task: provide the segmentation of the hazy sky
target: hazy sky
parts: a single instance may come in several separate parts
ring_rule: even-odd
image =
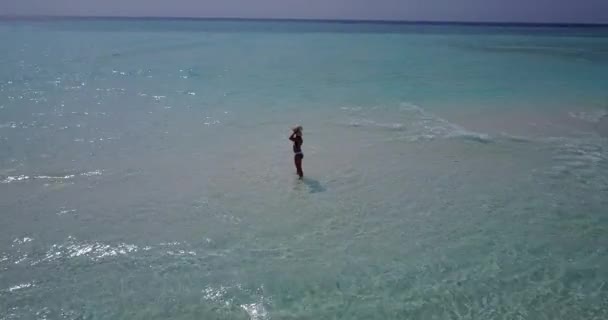
[[[160,16],[277,18],[351,19],[423,20],[482,21],[541,22],[575,22],[608,23],[608,0],[0,0],[0,15],[77,15],[100,16]]]

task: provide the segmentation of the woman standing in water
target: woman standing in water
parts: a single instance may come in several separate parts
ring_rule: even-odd
[[[302,135],[302,130],[303,130],[302,126],[298,126],[292,129],[293,132],[289,138],[293,143],[294,161],[297,172],[300,179],[303,179],[302,162],[304,156],[302,152],[301,147],[303,142]]]

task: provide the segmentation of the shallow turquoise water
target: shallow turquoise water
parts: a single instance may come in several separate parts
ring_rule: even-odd
[[[0,319],[603,319],[608,317],[608,117],[608,30],[601,29],[257,22],[144,20],[69,20],[61,21],[0,23],[0,222]],[[304,124],[305,181],[297,181],[292,164],[289,127],[297,123]]]

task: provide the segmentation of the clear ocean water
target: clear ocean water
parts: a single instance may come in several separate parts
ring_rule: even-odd
[[[96,20],[0,21],[0,320],[19,319],[608,319],[608,28],[579,28],[180,20]],[[304,125],[304,181],[297,181],[288,135],[293,124]]]

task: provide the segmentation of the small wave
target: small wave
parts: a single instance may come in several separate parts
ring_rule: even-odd
[[[97,176],[102,175],[102,171],[100,170],[96,170],[92,171],[79,174],[82,176],[88,176],[86,177],[93,176]]]
[[[168,250],[170,251],[166,251],[166,254],[172,256],[195,256],[197,255],[195,251],[178,250],[176,251]]]
[[[127,90],[123,88],[96,88],[96,91],[98,91],[112,92],[116,91],[120,92],[124,92]]]
[[[250,304],[241,304],[240,307],[244,309],[246,311],[250,318],[250,320],[257,320],[268,319],[268,313],[266,309],[265,308],[263,303],[252,303]]]
[[[206,301],[228,306],[232,305],[236,305],[246,312],[250,320],[261,320],[270,319],[269,314],[266,308],[267,300],[264,296],[260,295],[260,293],[264,288],[259,288],[251,292],[245,289],[240,285],[235,286],[221,286],[217,288],[211,287],[207,287],[202,290],[203,298]],[[236,304],[233,297],[235,293],[239,294],[246,293],[253,294],[254,298],[258,302]]]
[[[87,177],[103,175],[101,170],[93,170],[95,171],[86,172],[78,174],[73,174],[62,176],[56,176],[42,175],[34,176],[26,175],[8,176],[1,180],[0,179],[0,183],[5,184],[16,182],[22,182],[36,180],[57,180],[55,181],[68,180],[73,179],[79,176],[83,177]]]
[[[10,252],[0,253],[0,262],[4,266],[9,267],[15,265],[27,265],[32,266],[62,264],[71,259],[82,259],[87,260],[93,263],[97,263],[111,259],[116,259],[130,257],[137,254],[147,254],[152,251],[155,256],[161,256],[172,259],[195,259],[203,252],[198,252],[195,248],[184,242],[171,242],[152,245],[141,246],[127,243],[109,243],[98,241],[81,241],[70,235],[66,240],[61,243],[54,244],[46,248],[46,250],[36,250],[36,248],[23,244],[34,240],[28,237],[15,239]],[[65,214],[76,211],[72,210],[61,209]],[[214,253],[205,252],[205,254],[214,255]],[[209,290],[208,295],[213,294]]]
[[[73,209],[66,209],[62,208],[59,212],[56,213],[56,215],[61,216],[68,214],[72,214],[76,213],[77,210]]]
[[[7,122],[9,123],[0,124],[0,129],[5,128],[10,128],[14,129],[18,127],[18,124],[14,122]]]
[[[202,290],[204,300],[214,302],[220,302],[229,303],[233,301],[230,299],[226,299],[227,293],[227,287],[222,286],[218,288],[208,287]]]
[[[17,181],[25,181],[30,179],[30,177],[25,175],[21,175],[17,176],[9,176],[2,180],[0,182],[6,184]]]
[[[399,130],[405,127],[402,123],[383,123],[365,119],[361,119],[359,120],[351,120],[348,125],[354,127],[373,127],[389,129],[394,130]]]
[[[340,109],[344,111],[348,111],[355,112],[361,111],[363,109],[360,107],[341,107]]]
[[[218,120],[209,120],[202,123],[205,124],[203,125],[209,126],[221,124],[222,123]]]
[[[500,136],[502,138],[510,141],[524,143],[530,142],[533,141],[529,138],[521,136],[513,135],[505,133],[501,133]]]
[[[67,91],[69,91],[78,90],[82,88],[82,86],[67,86],[63,88]]]
[[[580,120],[592,123],[597,123],[605,117],[608,116],[608,110],[603,110],[600,109],[591,111],[570,112],[568,113],[570,117]]]
[[[49,249],[41,260],[33,262],[32,266],[42,262],[47,262],[56,261],[62,259],[81,257],[85,257],[94,261],[98,261],[106,258],[124,255],[139,251],[139,247],[135,245],[122,243],[117,245],[110,245],[98,242],[88,243],[79,243],[74,237],[69,237],[67,243],[59,245],[55,244]]]
[[[0,263],[11,265],[27,265],[34,266],[46,264],[64,263],[67,259],[85,259],[95,263],[108,259],[112,259],[122,257],[127,257],[140,252],[148,252],[152,251],[156,254],[169,258],[193,258],[199,256],[199,252],[187,243],[179,242],[162,243],[156,245],[142,246],[126,243],[108,243],[97,241],[82,241],[75,238],[70,235],[65,241],[50,246],[45,250],[40,251],[28,245],[34,239],[27,237],[14,239],[11,247],[12,252],[8,252],[0,253]],[[56,214],[61,215],[75,213],[75,209],[62,209]]]
[[[427,131],[422,135],[444,138],[455,138],[468,140],[481,143],[490,143],[494,141],[490,135],[469,130],[459,125],[452,123],[445,119],[435,115],[414,104],[408,103],[401,104],[401,110],[413,113],[416,115],[415,127],[417,127],[422,131]]]
[[[19,245],[33,241],[33,238],[27,237],[23,237],[25,238],[17,238],[13,240],[13,243]]]
[[[24,122],[16,122],[12,121],[6,123],[0,124],[0,129],[6,128],[11,129],[25,129],[41,127],[44,128],[46,127],[41,125],[38,121],[33,121],[28,123]]]
[[[607,160],[606,157],[605,150],[598,144],[594,144],[590,143],[580,142],[572,140],[564,144],[562,144],[558,150],[557,154],[554,158],[561,161],[571,161],[578,162],[583,161],[588,162],[592,164],[599,164]]]
[[[447,135],[446,137],[451,138],[461,138],[463,139],[481,143],[489,143],[493,142],[493,139],[488,135],[483,133],[479,133],[465,130],[459,130],[454,132]]]
[[[405,122],[381,122],[369,119],[359,119],[351,120],[348,125],[354,127],[369,127],[386,129],[404,132],[402,138],[412,142],[427,141],[437,139],[459,139],[472,141],[480,143],[490,143],[494,141],[493,137],[487,134],[469,130],[456,124],[452,123],[445,119],[433,114],[414,104],[408,103],[402,103],[397,110],[401,113],[395,114],[379,114],[384,118],[389,118],[394,119],[397,117]],[[376,112],[382,112],[380,108],[372,108]],[[395,112],[394,108],[391,112]]]
[[[602,117],[602,118],[598,120],[597,126],[596,128],[601,136],[608,137],[608,115],[606,115]]]
[[[8,288],[8,292],[13,292],[15,291],[24,289],[33,287],[36,286],[32,283],[23,283],[25,284],[21,284],[13,286]]]
[[[32,178],[37,179],[43,179],[60,180],[65,180],[72,179],[77,176],[75,175],[71,174],[73,175],[59,176],[36,176]]]
[[[163,242],[158,244],[160,245],[158,246],[178,246],[182,244],[179,242]]]
[[[557,145],[554,151],[553,160],[553,164],[550,168],[547,173],[554,178],[565,179],[572,181],[578,181],[588,187],[596,187],[600,189],[605,189],[608,185],[608,151],[602,141],[586,139],[562,138],[554,138],[552,139],[547,139],[547,143],[552,143]]]
[[[27,260],[28,258],[28,254],[23,254],[22,256],[18,257],[18,259],[13,263],[15,264],[19,264]]]
[[[88,116],[89,114],[89,112],[78,112],[74,111],[69,114],[83,116]]]

